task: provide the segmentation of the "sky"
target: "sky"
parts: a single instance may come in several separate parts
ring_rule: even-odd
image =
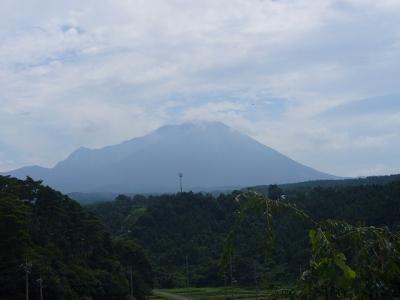
[[[363,176],[400,173],[400,0],[394,0],[192,0],[73,0],[65,1],[43,0],[1,0],[0,5],[0,172],[28,165],[52,166],[81,146],[95,148],[113,144],[146,134],[163,125],[194,121],[221,121],[300,162],[325,172],[341,176]]]

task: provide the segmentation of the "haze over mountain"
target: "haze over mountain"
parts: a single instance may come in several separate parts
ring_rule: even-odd
[[[166,125],[145,136],[126,141],[119,144],[98,149],[79,148],[66,159],[58,163],[52,168],[44,168],[37,166],[26,167],[5,173],[19,178],[30,177],[43,180],[45,184],[64,192],[155,192],[168,192],[177,191],[179,186],[178,173],[183,172],[183,185],[185,190],[208,190],[218,188],[236,188],[261,184],[286,183],[320,179],[334,179],[334,176],[320,172],[295,161],[243,134],[221,123],[186,123],[179,125]]]

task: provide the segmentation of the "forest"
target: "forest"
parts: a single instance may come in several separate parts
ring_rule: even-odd
[[[41,291],[47,299],[141,299],[147,299],[153,287],[162,288],[184,287],[188,284],[194,287],[220,287],[229,284],[239,287],[259,286],[271,290],[284,287],[292,290],[302,299],[390,299],[399,295],[400,277],[400,181],[381,182],[372,184],[327,186],[297,185],[289,189],[272,184],[261,192],[250,189],[216,196],[209,194],[187,192],[154,196],[130,196],[120,195],[113,201],[82,206],[68,197],[30,178],[23,180],[0,176],[0,299],[19,299],[25,297],[27,280],[31,299],[39,299]]]
[[[321,232],[330,231],[333,238],[339,229],[349,231],[348,235],[356,238],[352,233],[357,232],[359,240],[350,240],[343,245],[350,261],[354,257],[355,268],[362,266],[369,270],[373,263],[359,260],[355,263],[354,249],[362,248],[363,243],[377,243],[376,236],[384,238],[378,243],[392,243],[393,248],[387,249],[389,257],[384,261],[392,267],[390,283],[380,278],[378,284],[391,286],[383,288],[398,296],[399,290],[393,287],[400,286],[399,241],[400,181],[387,182],[379,180],[378,183],[344,186],[340,185],[327,187],[301,185],[288,190],[272,185],[264,191],[267,197],[283,206],[288,205],[308,218],[294,216],[286,210],[275,209],[273,218],[266,218],[256,210],[246,209],[246,218],[237,223],[243,205],[236,199],[247,192],[239,191],[214,197],[208,194],[194,193],[180,193],[173,195],[127,197],[121,194],[112,202],[90,205],[85,207],[103,221],[113,235],[132,238],[142,245],[151,262],[154,273],[156,287],[182,287],[186,285],[185,269],[186,257],[188,258],[190,270],[190,284],[197,287],[212,286],[221,286],[232,280],[237,286],[252,286],[259,284],[270,288],[296,285],[309,268],[315,255],[316,239],[310,237],[311,232]],[[223,256],[232,228],[236,231],[229,259],[233,270],[232,279],[223,262]],[[270,244],[267,232],[270,227],[274,229]],[[344,260],[338,263],[344,268]],[[378,250],[368,249],[373,252]]]
[[[153,277],[151,268],[142,248],[130,239],[110,235],[98,218],[85,210],[76,202],[37,181],[28,178],[24,181],[7,177],[0,177],[0,299],[5,300],[25,299],[27,285],[30,299],[40,299],[40,294],[46,299],[131,299],[131,292],[138,299],[146,299],[152,289]]]

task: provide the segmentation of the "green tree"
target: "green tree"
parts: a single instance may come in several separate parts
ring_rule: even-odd
[[[76,202],[64,195],[29,178],[22,180],[0,176],[0,299],[8,300],[21,298],[24,294],[24,272],[20,266],[24,263],[26,258],[32,265],[29,282],[32,299],[37,298],[38,287],[35,283],[40,276],[46,286],[45,293],[47,299],[89,299],[104,300],[108,299],[125,300],[129,299],[129,285],[126,277],[125,258],[119,255],[115,250],[120,248],[120,242],[113,239],[99,220],[92,214],[87,212]],[[150,292],[152,275],[148,261],[143,252],[131,241],[126,241],[128,250],[134,254],[136,270],[134,282],[137,287],[137,299],[146,299]]]
[[[278,185],[274,184],[273,185],[269,185],[268,190],[268,197],[273,200],[278,200],[282,196],[283,192],[281,188]]]
[[[30,241],[28,229],[30,210],[30,208],[13,196],[0,195],[0,280],[0,295],[6,299],[12,299],[18,295],[18,287],[23,286],[22,283],[23,273],[20,265],[25,261],[25,257],[29,254],[29,247]]]
[[[237,220],[228,236],[221,266],[227,266],[228,257],[232,255],[234,245],[234,241],[241,226],[251,213],[255,212],[265,219],[265,237],[267,254],[273,245],[275,236],[273,225],[273,219],[276,214],[283,212],[300,218],[310,223],[314,228],[309,231],[309,237],[312,248],[312,255],[309,262],[309,267],[302,275],[298,287],[298,294],[305,299],[340,299],[351,297],[358,299],[391,299],[400,296],[400,237],[399,232],[393,232],[386,228],[352,226],[345,222],[339,222],[331,220],[324,220],[318,222],[292,204],[269,199],[263,195],[251,192],[237,195],[236,199],[240,204],[237,214]]]
[[[132,276],[133,283],[132,287],[134,296],[139,300],[146,299],[147,296],[151,291],[153,287],[153,276],[150,264],[149,264],[141,247],[131,240],[124,238],[126,239],[116,239],[114,246],[114,251],[122,265],[125,269],[127,273],[127,278],[129,282]]]

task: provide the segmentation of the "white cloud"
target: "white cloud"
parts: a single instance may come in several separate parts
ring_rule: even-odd
[[[40,1],[19,1],[3,0],[0,9],[0,146],[8,151],[2,151],[0,170],[32,163],[52,165],[80,145],[98,147],[146,133],[164,123],[203,119],[223,121],[251,135],[300,161],[324,170],[342,175],[354,174],[355,170],[376,170],[376,166],[400,169],[400,162],[390,149],[400,147],[395,138],[400,125],[394,112],[376,115],[371,119],[316,118],[320,113],[352,100],[387,94],[400,94],[398,82],[400,75],[400,3],[394,0],[352,0],[348,1],[326,0],[317,1],[299,0],[272,1],[245,0],[166,1],[162,0]],[[371,153],[378,148],[388,153],[388,159],[382,162],[363,160],[350,162],[357,152]],[[272,99],[275,106],[264,105]]]

